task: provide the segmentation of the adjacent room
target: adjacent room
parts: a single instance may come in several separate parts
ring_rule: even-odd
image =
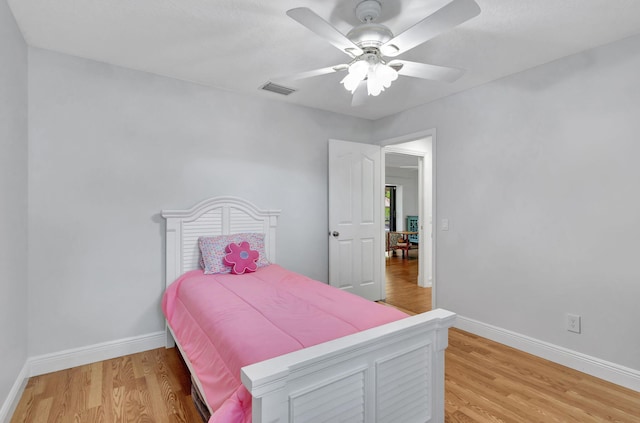
[[[385,256],[386,303],[418,313],[430,310],[432,306],[431,290],[433,277],[428,272],[432,258],[419,255],[420,241],[420,232],[418,227],[419,217],[419,209],[418,205],[421,198],[419,194],[419,174],[420,158],[416,156],[387,152],[385,156]],[[419,271],[421,258],[426,261],[421,266],[427,269],[426,280],[419,281],[422,276]],[[433,217],[427,212],[427,226]]]
[[[346,416],[333,401],[343,400],[356,421],[402,421],[406,411],[422,422],[640,422],[640,269],[637,265],[640,235],[640,118],[640,2],[633,0],[297,0],[136,1],[0,0],[0,327],[5,335],[0,351],[0,422],[73,421],[87,422],[176,421],[224,423],[262,421],[300,421],[307,395],[324,395],[321,422]],[[244,275],[229,264],[224,273],[211,275],[230,293],[239,280],[253,280],[254,310],[267,306],[257,279],[268,273],[282,280],[304,280],[315,287],[309,301],[323,301],[338,314],[303,321],[296,340],[311,332],[321,337],[266,357],[237,359],[233,395],[212,399],[221,376],[203,376],[170,317],[167,294],[180,275],[209,269],[201,236],[228,236],[248,232],[262,235],[238,255],[253,258]],[[285,383],[282,391],[267,391],[282,356],[328,363],[337,349],[362,350],[379,343],[353,362],[322,368],[323,379],[363,393],[362,399],[340,394],[340,389],[316,389],[319,378]],[[324,337],[325,325],[350,312],[353,319],[343,333]],[[269,337],[270,331],[232,324],[231,331],[248,330],[246,339]],[[379,364],[407,356],[406,373]],[[394,272],[409,288],[390,293],[388,283]],[[272,302],[299,295],[282,284]],[[235,237],[215,253],[232,254]],[[282,314],[280,322],[302,321],[297,314]],[[416,378],[391,384],[394,374]],[[236,312],[229,299],[223,317]]]

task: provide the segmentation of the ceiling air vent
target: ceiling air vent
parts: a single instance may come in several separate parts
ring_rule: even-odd
[[[289,95],[292,93],[296,91],[296,89],[294,89],[279,85],[271,82],[267,82],[266,84],[261,87],[261,89],[283,95]]]

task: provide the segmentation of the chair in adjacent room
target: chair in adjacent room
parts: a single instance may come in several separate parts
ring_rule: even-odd
[[[400,233],[396,232],[387,232],[387,238],[386,247],[387,257],[391,257],[389,256],[397,250],[402,250],[402,255],[404,259],[406,250],[408,258],[408,252],[411,247],[411,243]]]

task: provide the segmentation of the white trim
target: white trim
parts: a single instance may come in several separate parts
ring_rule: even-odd
[[[388,146],[408,142],[414,141],[431,136],[435,137],[436,129],[432,127],[432,129],[423,130],[408,134],[402,135],[395,137],[386,139],[378,140],[377,143],[382,146]]]
[[[640,392],[640,371],[623,366],[581,353],[556,345],[488,324],[458,315],[455,327],[537,356],[610,382]]]
[[[43,374],[110,359],[126,355],[133,354],[165,346],[166,340],[164,331],[160,331],[144,335],[96,344],[92,345],[29,358],[27,362],[29,376],[35,376]]]
[[[385,227],[385,209],[386,187],[386,156],[382,148],[380,148],[380,179],[377,183],[381,184],[380,211],[380,220],[379,227],[381,235],[381,243],[383,247],[380,252],[382,253],[378,264],[380,279],[378,285],[378,297],[382,300],[386,300],[386,254],[387,256],[386,247],[387,234]],[[396,198],[396,208],[397,206],[397,196]],[[397,219],[396,221],[396,229],[397,227]],[[328,266],[332,266],[330,262]]]
[[[437,227],[434,222],[437,222],[437,206],[436,202],[438,197],[437,188],[437,132],[436,127],[427,131],[431,136],[431,185],[432,193],[431,212],[428,224],[430,225],[431,233],[431,240],[430,240],[432,248],[431,253],[431,263],[429,275],[429,281],[428,286],[432,287],[432,308],[437,308],[437,273],[436,275],[437,267]]]
[[[386,153],[401,154],[406,155],[423,157],[425,153],[424,151],[416,150],[395,145],[387,145],[383,147]],[[408,142],[412,141],[407,141],[401,144]],[[413,140],[418,141],[419,139]]]
[[[15,382],[0,409],[0,422],[8,422],[11,418],[21,398],[28,381],[29,370],[28,359],[17,377]]]

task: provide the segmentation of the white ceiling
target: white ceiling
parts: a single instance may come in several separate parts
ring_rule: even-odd
[[[234,91],[370,119],[376,119],[587,49],[640,33],[640,0],[476,0],[482,10],[479,16],[399,57],[404,59],[466,69],[466,75],[452,84],[402,77],[378,97],[369,97],[364,105],[351,108],[351,95],[339,83],[343,73],[322,76],[290,84],[300,90],[287,97],[258,89],[271,78],[348,62],[347,56],[285,14],[289,8],[307,6],[344,33],[358,23],[353,11],[358,0],[25,0],[7,0],[29,45]],[[379,20],[397,34],[449,2],[449,0],[381,0],[383,11]]]

